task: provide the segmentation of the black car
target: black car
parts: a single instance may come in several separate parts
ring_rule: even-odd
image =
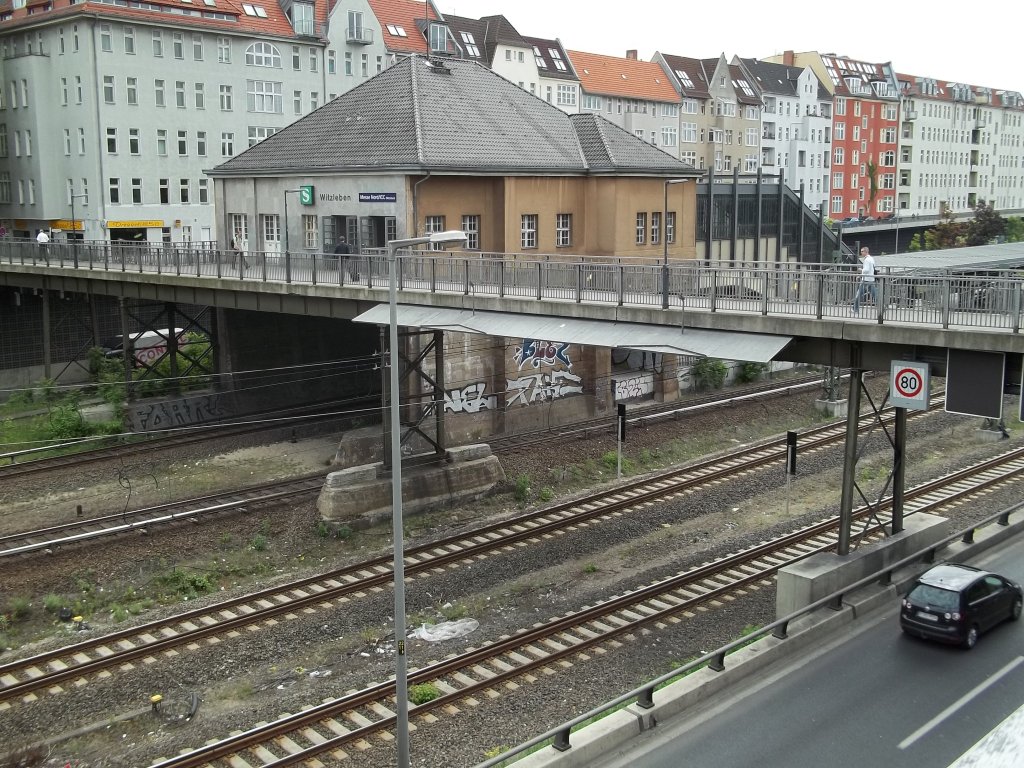
[[[1021,614],[1024,594],[1020,585],[1000,575],[961,564],[945,563],[931,568],[915,580],[901,604],[900,625],[904,632],[923,638],[962,645],[969,649],[974,647],[980,634],[1007,619],[1018,620]]]

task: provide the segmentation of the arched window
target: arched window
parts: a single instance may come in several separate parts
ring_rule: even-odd
[[[246,49],[245,58],[246,64],[255,66],[272,67],[281,68],[281,58],[280,53],[274,45],[264,42],[255,42]]]

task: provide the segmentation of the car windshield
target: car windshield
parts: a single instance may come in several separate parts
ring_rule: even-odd
[[[959,593],[954,591],[924,584],[919,584],[907,595],[908,599],[914,603],[945,611],[954,611],[958,609],[959,603]]]

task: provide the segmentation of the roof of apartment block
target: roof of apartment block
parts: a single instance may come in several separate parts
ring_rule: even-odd
[[[710,95],[707,75],[701,61],[697,59],[668,54],[659,54],[677,79],[683,97],[690,98],[707,99]]]
[[[903,95],[942,101],[972,104],[1010,109],[1024,110],[1024,95],[1017,91],[989,89],[985,87],[901,73],[897,73],[896,77],[899,82]]]
[[[737,65],[729,65],[729,71],[733,87],[737,96],[737,100],[739,104],[760,106],[761,99],[758,93],[756,83],[749,82],[747,74]]]
[[[441,20],[432,3],[421,0],[366,0],[381,27],[381,40],[389,51],[407,53],[429,53],[428,42],[423,32],[425,22],[429,20]]]
[[[564,47],[558,39],[553,40],[543,38],[525,37],[524,39],[538,51],[543,62],[543,66],[538,62],[538,68],[542,76],[576,81],[580,80],[574,71],[573,65]]]
[[[754,58],[740,58],[741,63],[754,79],[761,92],[781,96],[796,97],[799,78],[805,70],[801,67],[762,61]],[[816,99],[831,101],[831,95],[818,78],[812,73],[818,85]]]
[[[165,25],[209,28],[224,32],[292,38],[296,37],[292,24],[277,0],[212,0],[208,2],[190,2],[186,0],[149,0],[139,5],[106,3],[93,0],[50,0],[48,10],[45,2],[30,2],[19,8],[12,8],[12,0],[1,0],[0,12],[11,12],[11,18],[2,22],[3,27],[7,28],[85,14],[107,18],[113,21],[153,21]],[[326,21],[331,0],[311,0],[314,5],[315,32],[319,33]],[[421,1],[418,8],[424,8]]]
[[[666,102],[679,102],[678,94],[660,66],[656,63],[578,51],[567,51],[568,55],[585,92],[592,94]]]
[[[208,172],[216,176],[294,173],[410,173],[435,172],[556,175],[621,174],[663,175],[693,172],[693,168],[597,115],[586,114],[569,115],[515,85],[478,62],[459,59],[431,60],[415,55],[400,62]]]
[[[821,60],[834,85],[836,96],[847,97],[867,96],[876,99],[899,99],[892,69],[890,63],[871,63],[833,54],[820,54]],[[892,93],[883,94],[873,90],[872,83],[887,83],[893,87]],[[850,86],[851,81],[861,84],[866,92],[852,90]]]

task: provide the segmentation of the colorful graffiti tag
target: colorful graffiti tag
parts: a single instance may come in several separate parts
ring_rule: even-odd
[[[572,370],[572,363],[568,355],[569,344],[524,338],[521,346],[516,348],[514,359],[520,370],[529,365],[536,369],[545,366],[553,367],[560,364]]]

